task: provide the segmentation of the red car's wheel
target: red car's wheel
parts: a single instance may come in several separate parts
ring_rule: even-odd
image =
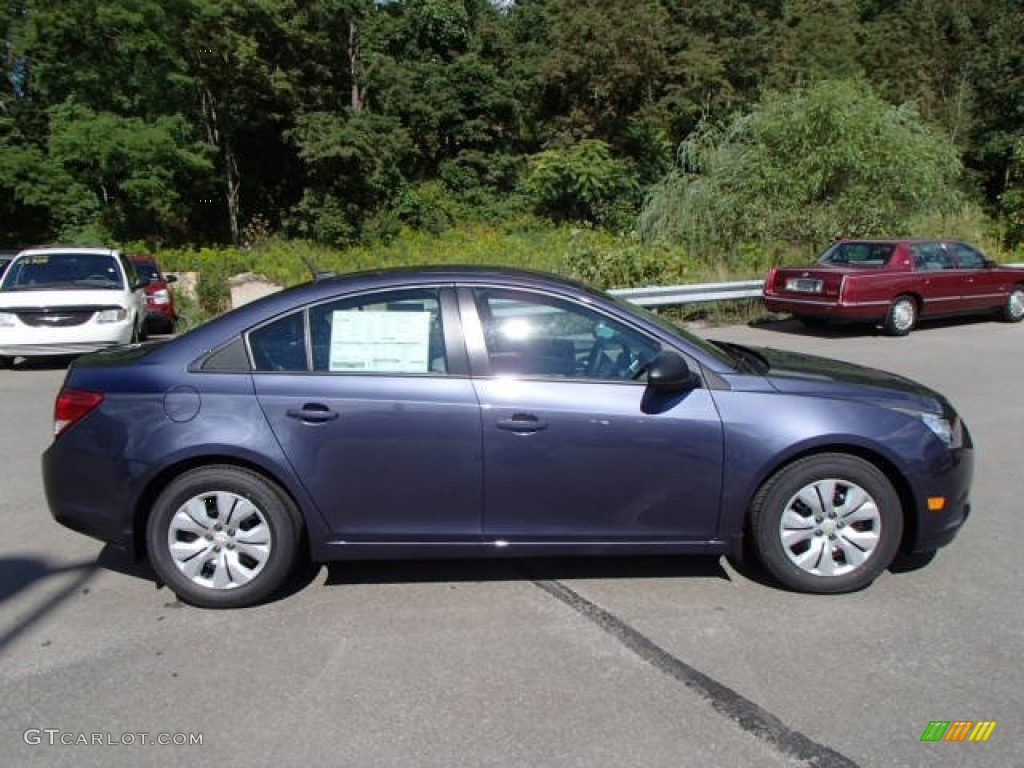
[[[916,326],[918,315],[918,306],[916,301],[912,296],[900,295],[891,304],[883,324],[883,328],[887,334],[895,336],[906,336]]]

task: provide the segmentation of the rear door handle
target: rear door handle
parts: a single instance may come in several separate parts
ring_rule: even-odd
[[[303,421],[319,423],[334,420],[339,417],[339,413],[322,404],[314,403],[306,403],[299,409],[290,409],[286,411],[288,417],[299,419]]]
[[[516,413],[511,418],[498,420],[496,424],[498,428],[523,434],[534,433],[547,429],[548,423],[539,419],[534,414],[524,413]]]

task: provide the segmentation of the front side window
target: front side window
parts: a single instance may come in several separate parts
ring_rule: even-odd
[[[963,243],[955,243],[953,247],[958,263],[961,268],[972,269],[982,269],[985,265],[985,258],[983,254],[977,250]]]
[[[546,296],[498,289],[476,289],[475,299],[483,330],[491,375],[504,376],[626,381],[636,379],[660,351],[660,344],[655,340],[621,323],[586,307]]]

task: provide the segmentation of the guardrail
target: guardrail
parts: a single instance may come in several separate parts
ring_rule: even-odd
[[[762,296],[763,280],[656,287],[613,289],[609,293],[641,306],[652,307],[754,298]]]
[[[670,286],[660,287],[656,286],[639,288],[611,289],[608,293],[645,307],[671,306],[675,305],[744,299],[762,297],[763,280]],[[1024,268],[1024,263],[1009,263],[1001,266]]]

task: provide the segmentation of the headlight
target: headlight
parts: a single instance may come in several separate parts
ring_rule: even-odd
[[[14,327],[16,324],[16,316],[12,313],[8,313],[4,312],[0,314],[0,327]]]
[[[154,292],[150,297],[155,304],[164,304],[169,303],[170,298],[169,293],[166,289],[161,289]]]
[[[128,311],[123,308],[118,308],[116,309],[106,309],[99,312],[96,318],[97,322],[101,324],[119,322],[124,321],[128,315]]]
[[[908,414],[916,417],[935,434],[948,449],[956,449],[962,447],[963,441],[963,432],[960,420],[956,417],[952,422],[942,415],[928,412],[912,411],[903,411]]]

